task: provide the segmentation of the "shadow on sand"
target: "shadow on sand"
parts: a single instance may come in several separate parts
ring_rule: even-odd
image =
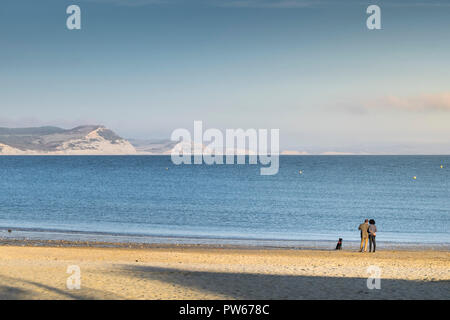
[[[262,299],[361,299],[447,299],[450,295],[450,281],[417,281],[386,279],[381,279],[381,290],[371,290],[367,288],[367,278],[329,277],[236,273],[190,271],[174,268],[166,268],[146,266],[126,265],[115,270],[118,275],[140,280],[160,281],[180,287],[180,291],[190,289],[200,293],[204,293],[205,297],[212,296],[227,299],[244,299],[249,300]],[[122,296],[115,293],[84,287],[80,290],[71,291],[46,285],[32,281],[10,277],[0,276],[0,300],[29,299],[40,299],[45,298],[56,299],[126,299],[126,296]]]
[[[128,276],[151,280],[158,280],[207,293],[223,296],[224,299],[320,299],[448,299],[450,292],[450,281],[418,281],[387,279],[381,279],[381,290],[375,289],[371,290],[367,288],[367,278],[326,277],[262,274],[189,271],[179,269],[129,265],[121,269]]]
[[[0,281],[3,283],[10,283],[16,286],[4,285],[0,285],[0,300],[19,300],[42,299],[41,292],[48,292],[56,299],[90,300],[103,299],[122,299],[124,298],[111,293],[86,287],[84,287],[80,290],[76,290],[70,291],[64,288],[63,289],[54,287],[31,281],[5,276],[0,276]]]

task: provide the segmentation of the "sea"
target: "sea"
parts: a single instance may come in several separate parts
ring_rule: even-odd
[[[260,165],[173,165],[170,156],[1,156],[0,161],[0,239],[76,240],[149,243],[237,244],[277,246],[299,246],[306,243],[335,243],[339,238],[356,243],[360,237],[358,227],[366,218],[375,220],[378,231],[377,241],[389,243],[417,245],[450,245],[450,156],[280,156],[279,174],[268,176],[260,175]]]

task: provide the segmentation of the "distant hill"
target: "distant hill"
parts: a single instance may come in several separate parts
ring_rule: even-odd
[[[129,142],[134,146],[138,153],[142,154],[157,155],[170,155],[171,151],[178,143],[167,139],[161,140],[154,139],[150,140],[134,139],[128,139]]]
[[[136,154],[136,150],[130,142],[122,138],[109,129],[99,125],[94,125],[90,126],[81,126],[68,130],[56,127],[18,128],[0,128],[0,155],[107,155]]]
[[[145,155],[170,155],[173,150],[180,151],[187,148],[194,152],[194,142],[173,141],[166,139],[159,140],[153,139],[149,140],[129,139],[125,139],[119,136],[111,130],[101,125],[90,125],[88,126],[81,126],[71,129],[64,129],[57,127],[11,128],[4,128],[0,127],[0,155],[132,155],[136,154]],[[236,150],[226,150],[225,154],[246,154],[253,153],[246,150]],[[207,146],[203,145],[197,147],[203,151],[208,150]]]

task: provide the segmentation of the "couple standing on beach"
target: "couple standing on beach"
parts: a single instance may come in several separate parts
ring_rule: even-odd
[[[371,219],[372,220],[365,219],[365,222],[362,224],[360,224],[358,230],[362,231],[361,232],[361,239],[360,252],[367,252],[367,246],[368,242],[370,243],[369,250],[369,252],[372,252],[372,246],[373,248],[373,252],[375,252],[376,248],[376,239],[375,241],[377,229],[375,225],[375,220]]]

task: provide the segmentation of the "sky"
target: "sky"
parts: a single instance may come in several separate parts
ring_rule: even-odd
[[[2,0],[0,4],[0,126],[13,127],[53,125],[68,128],[86,124],[103,124],[125,138],[168,139],[173,130],[180,128],[193,129],[193,120],[202,120],[205,128],[280,129],[280,149],[313,153],[328,152],[390,154],[450,154],[450,1],[442,0],[336,1],[290,0],[25,0]],[[381,7],[381,30],[370,30],[366,27],[367,7],[375,3]],[[66,8],[74,3],[81,8],[81,30],[68,30]]]

